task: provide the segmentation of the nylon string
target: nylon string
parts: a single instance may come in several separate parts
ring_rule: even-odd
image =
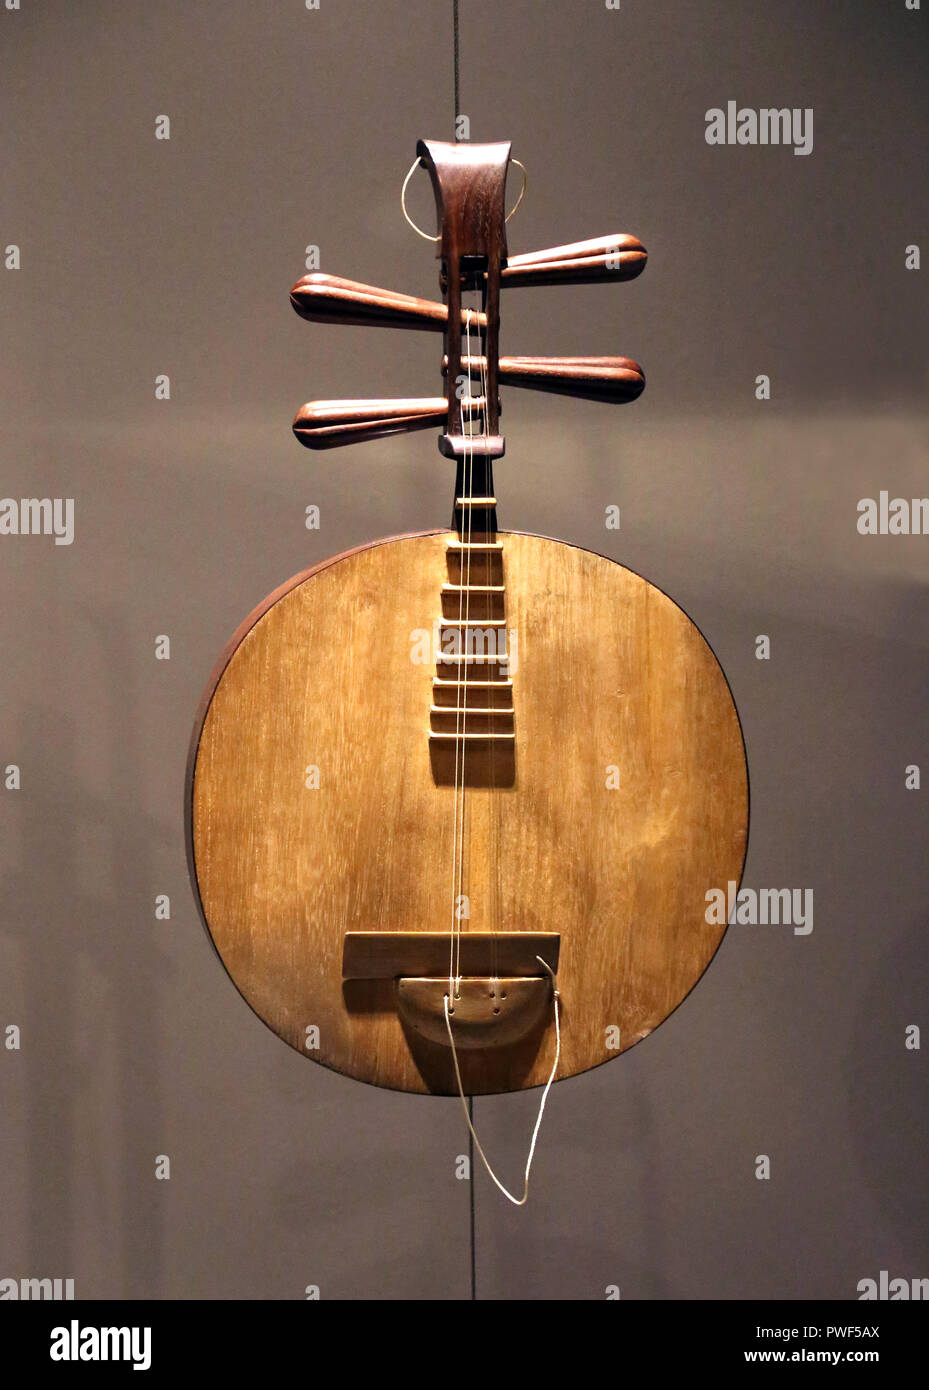
[[[536,956],[552,980],[554,1018],[556,1033],[556,1048],[552,1068],[544,1089],[532,1135],[525,1168],[523,1193],[520,1198],[515,1197],[495,1175],[474,1128],[464,1093],[449,1012],[449,995],[444,996],[445,1021],[451,1047],[458,1090],[470,1134],[489,1176],[500,1191],[513,1205],[522,1206],[528,1199],[530,1174],[537,1140],[548,1096],[559,1065],[561,1048],[559,997],[556,974],[545,960]]]

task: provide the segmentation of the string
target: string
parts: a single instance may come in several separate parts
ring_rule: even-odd
[[[556,972],[538,955],[537,958],[552,979],[554,1016],[556,1035],[556,1047],[553,1065],[543,1092],[532,1136],[525,1168],[523,1195],[517,1199],[498,1179],[489,1162],[474,1128],[463,1088],[449,1011],[449,995],[444,996],[444,1010],[446,1026],[451,1047],[458,1090],[470,1134],[487,1172],[497,1187],[510,1202],[517,1206],[523,1206],[528,1199],[530,1174],[537,1140],[549,1092],[556,1074],[560,1058],[560,1024],[559,995]]]
[[[495,710],[496,692],[487,684],[486,689],[491,713],[489,717],[491,786],[491,795],[488,811],[491,846],[490,861],[491,879],[488,892],[490,903],[491,935],[491,986],[495,986],[497,979],[497,934],[498,894],[495,778]],[[488,624],[487,631],[495,634],[495,656],[499,659],[499,630],[490,626],[491,616],[495,611],[490,591],[492,575],[492,550],[485,553],[484,577],[486,588],[484,607],[485,620]],[[483,400],[483,439],[488,440],[488,421],[487,328],[485,323],[481,364],[481,393]],[[489,469],[489,463],[485,461],[485,492],[489,496],[492,490],[487,485]],[[491,532],[490,527],[485,525],[484,531],[485,541],[489,541]],[[489,461],[489,455],[485,452],[485,459]]]
[[[459,515],[460,544],[458,573],[459,585],[459,611],[457,651],[459,680],[456,685],[455,777],[453,806],[454,816],[452,870],[452,917],[450,935],[449,994],[454,1000],[460,994],[460,954],[461,918],[464,872],[466,734],[467,730],[467,622],[470,612],[470,567],[471,515],[474,509],[467,504],[472,490],[473,466],[473,446],[465,442],[463,453],[462,501],[468,513],[468,530],[461,524],[462,510],[456,497],[456,509]],[[471,333],[472,309],[466,308],[466,343],[468,360],[471,356]],[[468,395],[463,400],[466,406],[471,400],[470,374],[468,380]],[[462,416],[462,433],[465,440],[469,437]],[[458,383],[449,381],[448,390],[458,389]],[[461,785],[461,795],[459,799],[459,778]]]
[[[460,753],[463,747],[461,737],[461,708],[457,683],[455,689],[456,724],[455,733],[455,774],[453,808],[453,839],[451,901],[450,949],[449,966],[449,993],[453,998],[457,996],[456,935],[457,917],[458,845],[458,797]],[[463,615],[464,592],[461,586],[463,575],[463,552],[459,549],[458,579],[459,583],[459,623],[458,630],[460,635]],[[454,384],[449,380],[448,389],[454,389]]]
[[[459,875],[459,903],[458,926],[459,939],[458,974],[460,980],[461,903],[464,885],[464,846],[466,807],[466,771],[468,696],[468,639],[470,631],[471,549],[473,538],[473,503],[474,445],[470,427],[472,398],[470,368],[472,353],[472,310],[468,308],[466,323],[466,339],[468,370],[467,422],[463,421],[463,431],[469,442],[465,446],[465,473],[463,497],[467,518],[467,553],[465,586],[461,596],[464,612],[464,624],[459,626],[461,652],[461,746],[462,789],[461,794],[461,827],[459,843],[460,868]]]

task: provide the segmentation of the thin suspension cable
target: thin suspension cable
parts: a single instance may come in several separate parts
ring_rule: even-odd
[[[453,0],[453,50],[454,80],[454,107],[453,120],[454,138],[457,143],[459,139],[458,128],[458,117],[460,113],[459,70],[459,0]]]
[[[473,1181],[474,1157],[474,1146],[473,1137],[469,1133],[469,1150],[468,1161],[469,1183],[470,1235],[471,1273],[471,1300],[476,1301],[476,1282],[475,1199],[475,1185]],[[468,1111],[469,1119],[473,1124],[473,1097],[468,1097]]]

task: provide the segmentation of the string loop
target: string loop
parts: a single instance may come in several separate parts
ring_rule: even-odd
[[[432,235],[425,232],[411,219],[406,206],[406,193],[409,182],[416,169],[422,162],[418,155],[410,168],[403,182],[401,190],[401,208],[404,218],[411,228],[422,238],[434,243],[439,242],[441,238],[440,234]],[[527,187],[527,172],[522,162],[511,156],[510,162],[518,167],[522,172],[522,184],[520,192],[515,204],[505,218],[506,223],[514,216],[524,198]]]
[[[444,996],[445,1021],[451,1047],[459,1094],[469,1131],[487,1172],[497,1187],[513,1205],[522,1206],[528,1201],[530,1171],[547,1099],[559,1065],[561,1044],[559,998],[556,974],[544,959],[536,957],[552,979],[554,1017],[556,1033],[556,1049],[552,1068],[543,1092],[535,1125],[533,1131],[524,1174],[524,1186],[522,1198],[517,1198],[502,1184],[493,1171],[481,1145],[472,1122],[464,1092],[449,1013],[449,995]]]

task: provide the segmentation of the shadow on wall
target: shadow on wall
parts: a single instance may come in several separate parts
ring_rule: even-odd
[[[899,1242],[900,1255],[912,1261],[912,1268],[891,1270],[891,1275],[924,1276],[925,1232],[929,1227],[929,1187],[924,1166],[915,1156],[925,1154],[929,1137],[929,1078],[923,1056],[929,1041],[926,1019],[926,1001],[929,997],[929,959],[926,948],[929,925],[929,911],[900,932],[880,958],[879,967],[868,975],[857,1006],[855,1040],[846,1062],[851,1150],[872,1198]],[[921,1051],[906,1047],[907,1029],[914,1025],[921,1027]],[[876,1269],[890,1254],[885,1243],[875,1250]],[[875,932],[893,929],[886,917],[873,922]]]
[[[164,833],[139,810],[141,712],[132,697],[134,644],[123,609],[94,610],[70,652],[80,651],[87,635],[106,693],[92,729],[83,728],[58,705],[32,703],[23,717],[16,750],[30,782],[20,799],[23,855],[5,885],[7,931],[22,938],[24,1034],[23,1055],[28,1246],[15,1260],[35,1275],[67,1274],[103,1296],[146,1297],[162,1286],[164,1270],[164,1214],[162,1184],[154,1180],[155,1157],[165,1147],[162,997],[174,987],[174,968],[150,931],[156,854]],[[95,754],[107,769],[105,796],[91,789],[79,763],[96,740]]]

